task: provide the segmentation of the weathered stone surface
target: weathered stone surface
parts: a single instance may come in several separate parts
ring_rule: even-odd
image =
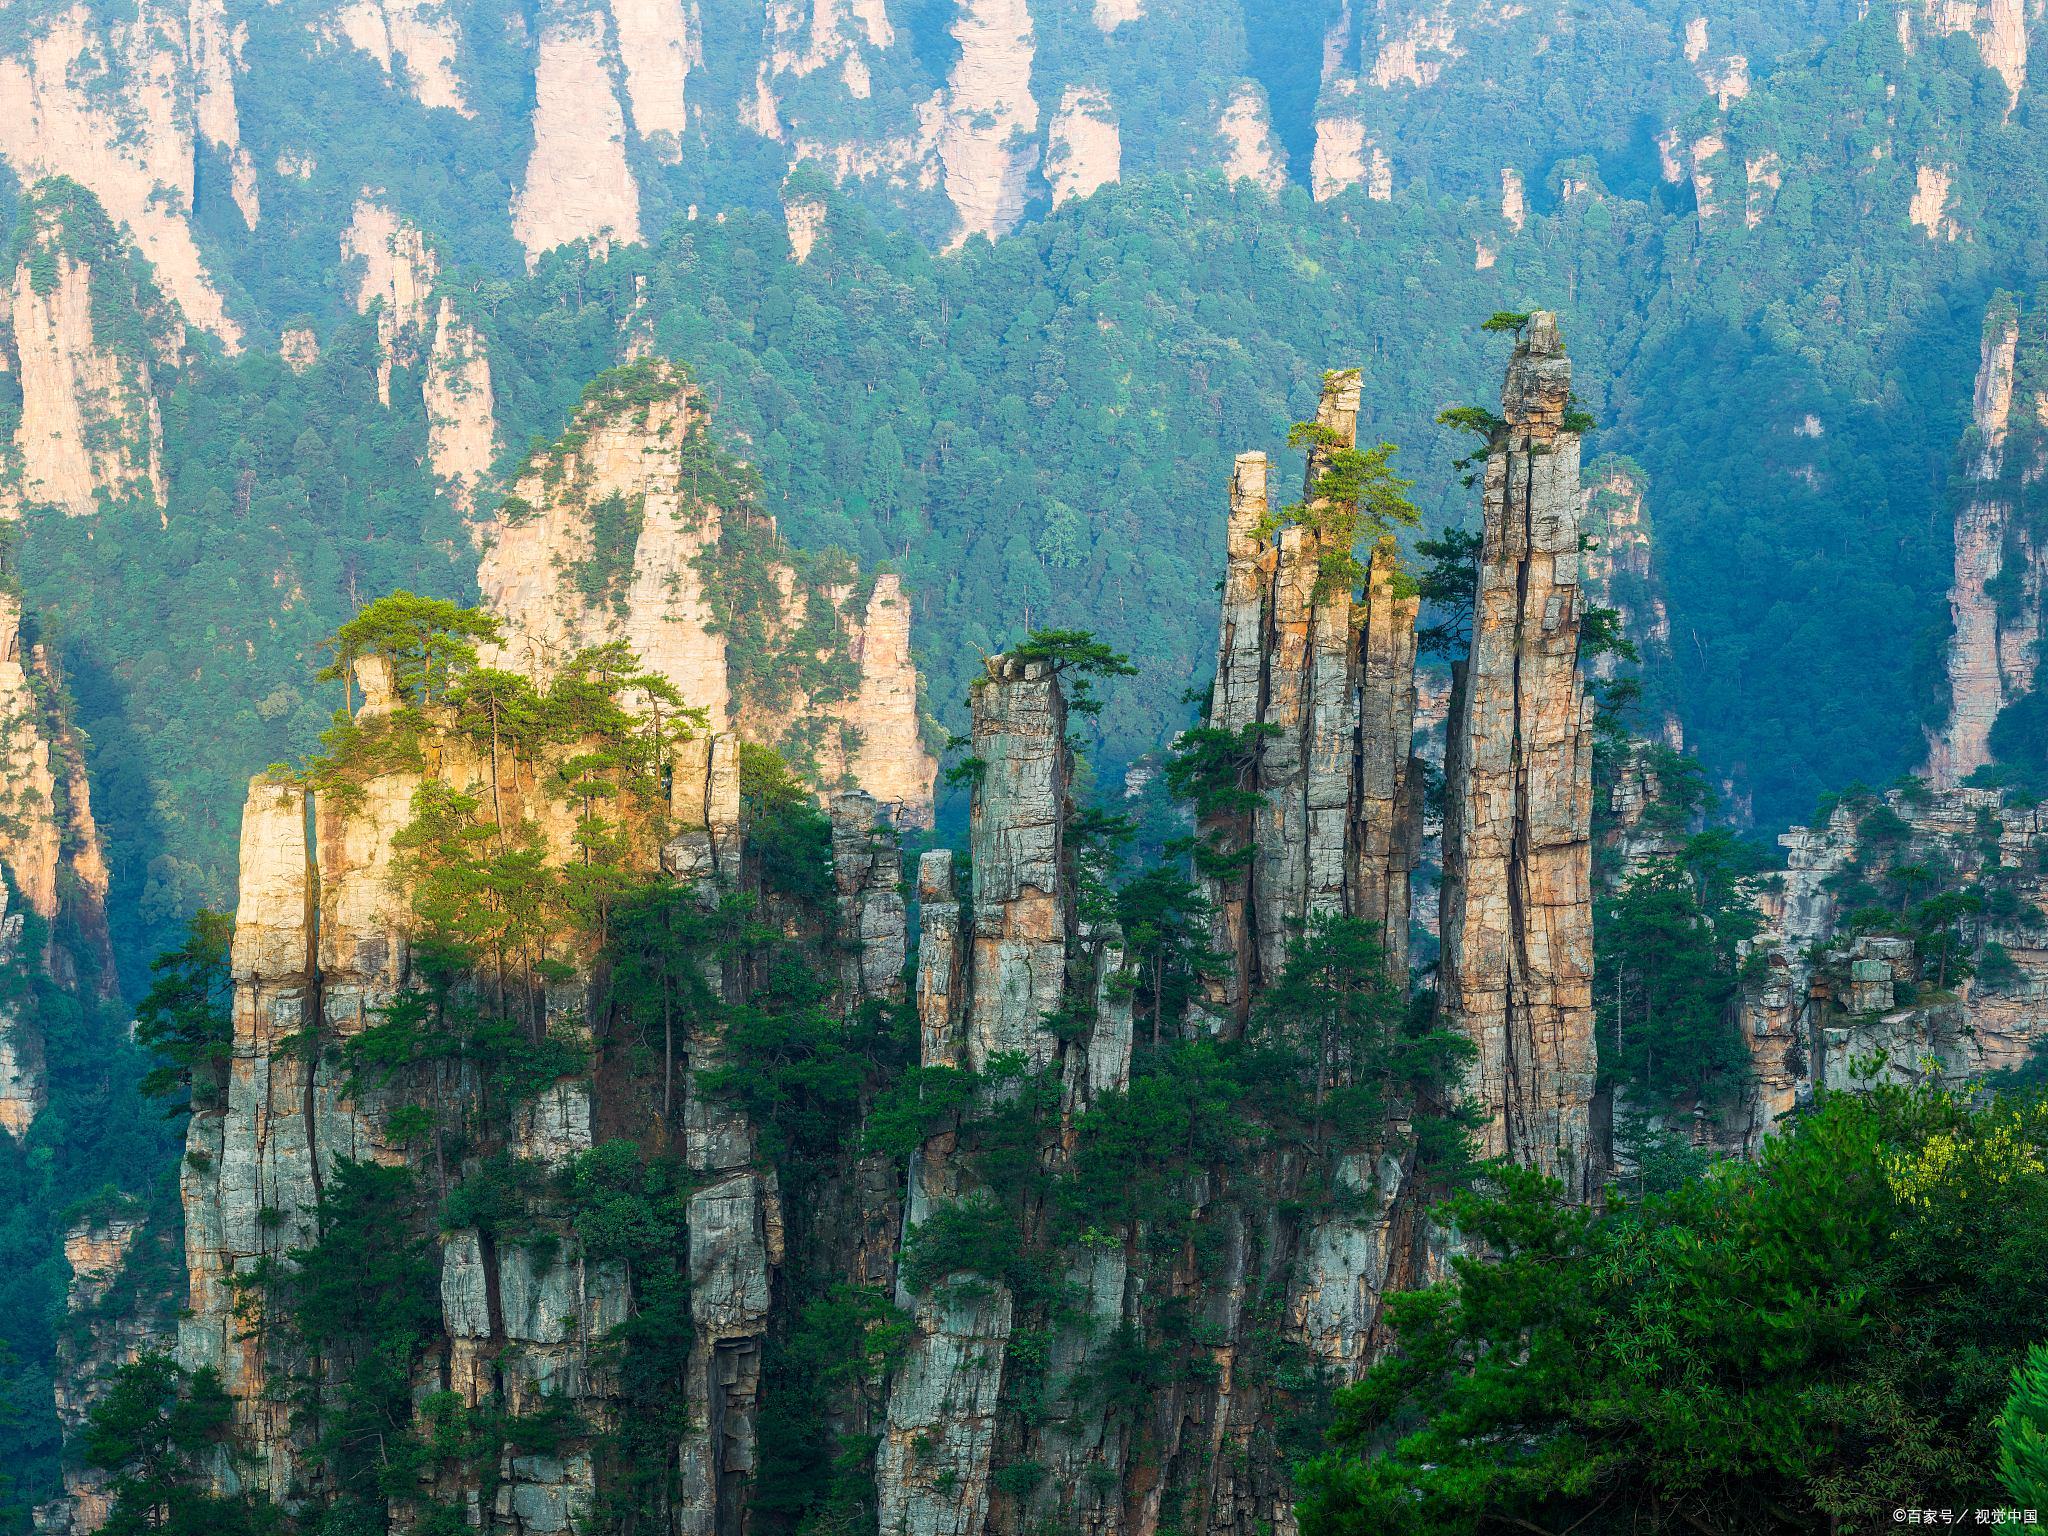
[[[169,1234],[151,1230],[142,1215],[113,1215],[100,1222],[88,1219],[74,1224],[64,1235],[64,1255],[72,1273],[66,1307],[70,1320],[58,1341],[57,1366],[52,1375],[55,1409],[68,1439],[84,1433],[92,1409],[110,1389],[114,1372],[149,1350],[164,1350],[174,1341],[169,1315],[183,1300],[181,1283],[175,1295],[151,1294],[147,1286],[130,1298],[125,1309],[110,1315],[96,1311],[125,1270],[134,1263],[138,1241],[146,1247],[167,1243]],[[67,1513],[71,1532],[86,1536],[104,1526],[115,1501],[107,1472],[67,1460],[63,1483],[68,1512],[40,1505],[37,1515]]]
[[[1482,1145],[1487,1155],[1509,1155],[1562,1179],[1579,1198],[1590,1197],[1595,1170],[1588,1115],[1595,1075],[1590,988],[1593,964],[1590,890],[1591,714],[1578,669],[1579,436],[1563,429],[1571,372],[1552,314],[1538,312],[1510,363],[1501,398],[1507,425],[1489,455],[1485,476],[1485,528],[1469,660],[1464,666],[1447,759],[1440,1006],[1446,1021],[1480,1048],[1467,1082],[1490,1114]]]
[[[996,1425],[996,1402],[1015,1309],[1007,1288],[961,1274],[945,1277],[917,1307],[917,1335],[891,1385],[887,1431],[877,1454],[877,1483],[880,1529],[910,1536],[978,1536],[986,1516]]]
[[[626,161],[624,116],[606,54],[614,45],[607,11],[567,12],[551,10],[542,22],[534,76],[533,146],[521,188],[512,202],[513,234],[527,250],[530,270],[543,252],[574,242],[595,241],[601,250],[614,241],[627,245],[641,240],[639,187]]]
[[[473,326],[456,315],[452,301],[444,295],[439,302],[422,394],[429,416],[429,456],[435,475],[446,477],[457,505],[466,515],[473,507],[476,493],[488,477],[495,449],[494,397],[486,345]]]
[[[475,1229],[464,1229],[442,1235],[440,1283],[443,1325],[453,1339],[489,1338],[492,1333],[486,1267],[479,1234]]]
[[[1206,1012],[1227,1028],[1241,1029],[1252,994],[1284,970],[1289,940],[1313,913],[1356,917],[1380,929],[1393,975],[1406,973],[1409,873],[1420,860],[1421,771],[1408,763],[1416,708],[1414,625],[1420,602],[1394,596],[1395,554],[1389,546],[1369,551],[1363,594],[1330,583],[1321,573],[1330,550],[1310,527],[1296,524],[1270,533],[1266,458],[1240,454],[1232,486],[1211,727],[1237,733],[1254,724],[1271,727],[1247,782],[1265,801],[1246,818],[1211,817],[1203,832],[1225,850],[1253,842],[1258,850],[1245,878],[1204,881],[1211,908],[1210,947],[1234,958],[1233,971],[1207,983]],[[1310,450],[1303,495],[1310,504],[1333,451],[1356,447],[1361,375],[1348,369],[1327,374],[1316,418],[1324,439]]]
[[[221,294],[200,255],[188,218],[200,138],[210,139],[229,154],[234,191],[246,217],[255,207],[248,155],[237,143],[224,7],[203,0],[197,5],[147,5],[100,20],[84,5],[57,10],[0,59],[0,122],[7,124],[3,152],[24,187],[49,176],[68,176],[95,192],[116,227],[128,226],[138,252],[153,264],[155,277],[189,322],[213,332],[231,355],[240,349],[241,330],[227,315]]]
[[[57,505],[69,516],[90,516],[99,510],[98,497],[142,497],[163,504],[167,492],[161,466],[161,422],[147,355],[101,344],[95,337],[92,269],[58,246],[65,233],[52,218],[36,223],[33,238],[55,262],[55,285],[40,293],[30,274],[34,245],[19,251],[12,284],[12,314],[22,405],[15,441],[21,464],[19,484],[0,493],[0,510],[22,503]]]
[[[726,518],[760,518],[747,506],[722,508],[697,495],[695,474],[683,467],[684,437],[708,429],[706,404],[671,363],[654,359],[672,393],[632,408],[597,401],[574,420],[575,444],[559,456],[535,456],[496,517],[473,525],[481,550],[478,579],[485,607],[505,623],[506,642],[484,650],[484,663],[544,681],[582,648],[623,640],[647,670],[671,682],[688,706],[705,710],[710,729],[773,745],[800,725],[802,740],[815,745],[816,783],[836,787],[851,781],[890,808],[891,823],[902,829],[930,826],[937,761],[922,745],[909,637],[910,606],[897,575],[878,574],[863,614],[842,617],[848,658],[860,671],[856,696],[815,702],[799,691],[768,712],[732,697],[726,637],[701,560],[717,549]],[[570,573],[593,553],[593,506],[621,496],[639,513],[630,566],[612,593],[592,599]],[[781,589],[780,605],[764,616],[771,640],[806,621],[809,597],[789,565],[770,568]],[[713,752],[713,799],[737,771],[737,752]],[[692,807],[677,807],[683,828],[737,824],[737,815],[700,818]],[[678,849],[672,870],[699,868],[704,850],[695,844]],[[822,589],[835,610],[850,606],[856,589],[851,583]],[[733,868],[714,850],[711,868]]]
[[[856,790],[833,795],[830,804],[833,839],[833,866],[846,942],[858,947],[842,960],[842,1005],[850,1014],[868,999],[901,1002],[904,989],[901,975],[907,955],[907,909],[900,891],[902,862],[898,834],[881,816],[882,807],[872,795]]]
[[[1392,1213],[1405,1179],[1402,1158],[1386,1152],[1376,1159],[1364,1154],[1351,1154],[1338,1161],[1337,1184],[1346,1195],[1368,1199],[1370,1210],[1318,1222],[1307,1235],[1289,1310],[1292,1329],[1319,1361],[1335,1369],[1345,1385],[1358,1379],[1371,1362],[1382,1297],[1388,1289],[1396,1257]]]
[[[2000,602],[1986,586],[2001,576],[2006,558],[2030,559],[2027,534],[2008,541],[2014,503],[2009,493],[1989,489],[1970,496],[1956,516],[1954,532],[1954,581],[1949,594],[1954,633],[1946,658],[1952,709],[1941,729],[1928,728],[1930,776],[1937,788],[1950,789],[1991,760],[1989,731],[2003,705],[2028,690],[2033,677],[2036,601],[2019,603],[2019,631],[2000,617]],[[1986,311],[1971,422],[1978,444],[1974,460],[1962,468],[1967,479],[1988,486],[2003,474],[2020,328],[2019,306],[2012,295],[1999,290]],[[2029,585],[2039,587],[2038,573],[2028,570]],[[2039,408],[2030,399],[2022,408]]]
[[[919,863],[920,933],[915,999],[921,1026],[920,1060],[923,1065],[958,1065],[965,965],[971,947],[961,936],[962,908],[957,892],[952,849],[933,849],[922,854]]]
[[[1217,672],[1211,698],[1210,723],[1213,728],[1235,734],[1259,720],[1264,690],[1265,613],[1268,583],[1259,528],[1268,513],[1268,460],[1262,452],[1237,456],[1230,492],[1226,539],[1227,563],[1219,621]],[[1204,895],[1211,908],[1209,948],[1232,958],[1232,968],[1225,976],[1205,980],[1206,1002],[1219,1024],[1241,1029],[1252,986],[1254,949],[1249,929],[1249,877],[1240,875],[1227,881],[1204,877]],[[1204,829],[1209,835],[1220,835],[1225,849],[1242,848],[1248,831],[1244,826],[1221,823]]]
[[[1042,1067],[1056,1054],[1058,1041],[1041,1020],[1058,1006],[1064,987],[1070,904],[1064,833],[1072,756],[1067,744],[1065,702],[1049,663],[991,657],[986,680],[977,680],[972,697],[972,752],[987,765],[974,792],[970,816],[974,847],[972,975],[966,1015],[966,1065],[979,1072],[997,1054],[1021,1051],[1032,1070]]]
[[[1368,572],[1366,618],[1359,638],[1357,776],[1350,813],[1347,910],[1382,931],[1390,975],[1404,979],[1408,969],[1410,874],[1421,861],[1425,771],[1410,752],[1417,709],[1415,624],[1420,610],[1419,598],[1397,598],[1392,587],[1395,568],[1392,552],[1383,548],[1374,551]]]
[[[58,874],[62,856],[62,830],[50,812],[57,781],[51,763],[51,744],[39,725],[40,715],[27,675],[34,655],[23,653],[19,642],[20,598],[0,592],[0,689],[0,776],[0,855],[26,905],[46,920],[55,916],[58,908]]]

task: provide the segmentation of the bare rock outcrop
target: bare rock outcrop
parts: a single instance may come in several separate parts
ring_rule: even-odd
[[[2020,308],[2014,296],[2000,291],[1987,309],[1973,402],[1972,439],[1963,472],[1977,486],[1956,515],[1954,534],[1954,581],[1949,593],[1953,632],[1946,663],[1952,707],[1944,727],[1928,730],[1930,775],[1937,787],[1951,788],[1991,761],[1990,733],[2001,707],[2032,687],[2038,622],[2039,559],[2023,526],[2014,527],[2012,488],[2000,482],[2034,467],[2007,464],[2007,441],[2014,405],[2014,375],[2021,328]],[[2015,611],[2003,616],[1994,587],[2008,560],[2018,561],[2030,601],[2006,606]],[[2039,401],[2020,402],[2024,415],[2035,415]]]
[[[0,965],[36,966],[65,990],[79,991],[83,966],[101,999],[116,997],[119,988],[105,907],[109,873],[90,801],[90,783],[82,742],[63,696],[52,687],[50,658],[42,645],[21,646],[19,598],[0,593],[0,859],[26,907],[48,924],[40,953],[16,953],[26,914],[0,912]],[[43,1052],[33,1018],[0,1006],[0,1124],[22,1135],[44,1103]]]
[[[1495,434],[1484,477],[1485,524],[1471,645],[1451,717],[1443,846],[1440,1012],[1479,1048],[1468,1084],[1490,1115],[1482,1144],[1486,1155],[1510,1155],[1561,1179],[1581,1199],[1594,1194],[1598,1173],[1588,1117],[1595,1075],[1591,1004],[1593,953],[1590,887],[1591,709],[1579,670],[1579,437],[1566,426],[1571,371],[1553,315],[1538,311],[1510,362],[1502,394],[1503,425]]]
[[[390,376],[394,361],[412,364],[417,358],[428,322],[428,307],[439,261],[420,230],[388,207],[365,196],[358,199],[340,241],[343,261],[362,260],[365,274],[355,296],[359,313],[376,312],[379,344],[378,385],[380,404],[390,406]]]
[[[610,72],[610,19],[604,11],[551,13],[542,24],[535,79],[534,148],[512,206],[514,236],[526,247],[530,269],[544,251],[579,240],[594,239],[631,243],[641,240],[639,187],[624,158],[625,119]]]
[[[1285,156],[1272,129],[1264,91],[1254,83],[1244,81],[1232,89],[1219,123],[1219,133],[1227,146],[1224,158],[1224,170],[1230,180],[1249,179],[1270,193],[1277,194],[1286,186]]]
[[[906,906],[900,889],[902,860],[897,832],[882,815],[883,808],[873,795],[857,789],[833,795],[830,804],[833,839],[833,866],[845,940],[852,948],[842,963],[841,995],[849,1012],[871,999],[895,1004],[904,998],[902,972],[906,959]]]
[[[1120,131],[1108,93],[1095,87],[1068,86],[1051,124],[1046,172],[1055,204],[1074,198],[1085,198],[1102,185],[1119,181],[1121,160]]]
[[[1042,1020],[1058,1006],[1065,984],[1071,877],[1064,837],[1073,756],[1067,741],[1065,704],[1051,662],[992,657],[986,681],[978,679],[972,697],[973,755],[984,764],[969,816],[974,841],[971,974],[965,1023],[965,1064],[979,1072],[999,1053],[1021,1052],[1033,1070],[1045,1066],[1057,1052],[1057,1040]]]
[[[167,1256],[175,1234],[152,1221],[140,1202],[127,1202],[113,1210],[101,1209],[74,1222],[64,1235],[63,1253],[72,1275],[66,1298],[67,1325],[58,1342],[57,1366],[52,1379],[57,1416],[68,1439],[84,1432],[92,1409],[105,1396],[113,1372],[149,1351],[165,1350],[173,1340],[166,1318],[182,1301],[182,1284],[172,1296],[134,1276],[128,1283],[135,1292],[119,1308],[104,1305],[124,1271]],[[66,1459],[62,1515],[74,1536],[84,1536],[105,1526],[115,1498],[107,1473]],[[39,1529],[60,1511],[47,1503],[37,1507]]]
[[[18,52],[0,58],[0,119],[10,126],[2,152],[23,183],[66,176],[92,190],[117,225],[125,225],[186,320],[212,332],[232,354],[242,337],[198,251],[189,223],[196,172],[195,126],[225,146],[231,120],[232,90],[223,98],[224,47],[219,18],[200,4],[196,44],[183,10],[144,4],[126,18],[99,22],[84,5],[76,5],[41,22]],[[118,68],[124,83],[112,90],[110,75]]]
[[[700,6],[694,0],[614,0],[611,7],[636,132],[654,144],[661,159],[673,164],[680,156],[680,140],[687,127],[686,88],[690,70],[704,63]]]
[[[447,481],[459,508],[466,514],[474,508],[477,491],[488,479],[495,450],[496,421],[487,348],[473,326],[456,314],[452,300],[443,295],[438,304],[423,393],[429,416],[429,454],[434,473]]]
[[[704,401],[673,363],[649,358],[617,389],[644,393],[645,399],[595,388],[559,445],[530,456],[496,515],[476,527],[483,552],[478,579],[487,607],[505,619],[507,638],[490,662],[535,678],[549,675],[581,648],[621,640],[721,729],[730,726],[808,763],[820,793],[859,786],[892,809],[896,826],[929,826],[937,762],[921,743],[907,598],[894,574],[876,576],[864,607],[856,607],[857,585],[836,580],[814,593],[798,581],[794,567],[771,558],[758,573],[773,595],[761,617],[768,644],[806,632],[814,597],[829,607],[834,635],[844,647],[844,682],[835,687],[785,691],[766,704],[734,683],[731,643],[717,593],[750,576],[721,562],[750,561],[761,542],[776,543],[773,523],[740,502],[723,507],[702,493],[709,414]],[[727,540],[728,522],[745,524],[745,539]]]
[[[1036,45],[1032,18],[1024,0],[965,0],[949,30],[961,49],[948,80],[939,137],[945,189],[959,218],[951,244],[955,247],[975,232],[998,237],[1015,228],[1026,202],[1025,180],[1038,161],[1038,106],[1030,85]]]
[[[340,242],[343,260],[363,263],[355,300],[359,313],[375,313],[378,332],[377,378],[380,403],[389,406],[393,366],[423,367],[422,394],[428,418],[428,460],[465,515],[473,509],[478,492],[488,480],[496,444],[495,400],[487,348],[473,325],[459,313],[450,294],[434,295],[441,260],[423,232],[366,190],[355,203]],[[284,356],[297,373],[318,361],[317,341],[309,330],[287,330],[283,338]]]
[[[425,108],[450,108],[466,116],[473,116],[454,63],[462,49],[461,27],[451,7],[436,0],[346,0],[336,11],[313,24],[322,35],[340,38],[376,59],[387,79],[401,79]]]
[[[60,506],[70,516],[91,516],[105,499],[146,498],[161,505],[165,498],[160,411],[150,385],[151,356],[98,340],[94,322],[94,266],[101,262],[119,265],[124,258],[96,198],[73,181],[40,183],[27,200],[30,238],[17,253],[11,284],[13,329],[19,361],[22,409],[12,446],[21,466],[19,492],[0,493],[0,514],[9,499]],[[170,328],[159,297],[146,284],[133,303],[162,334]],[[67,244],[95,250],[95,261],[75,260]]]

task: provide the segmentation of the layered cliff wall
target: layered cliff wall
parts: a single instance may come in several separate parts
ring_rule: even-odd
[[[1442,884],[1440,1000],[1444,1018],[1480,1049],[1468,1083],[1491,1117],[1482,1142],[1488,1155],[1511,1155],[1563,1181],[1581,1199],[1597,1191],[1600,1172],[1588,1117],[1596,1073],[1590,1004],[1593,957],[1590,879],[1591,711],[1579,673],[1579,437],[1565,425],[1572,376],[1553,314],[1537,312],[1508,366],[1501,415],[1484,474],[1484,528],[1470,650],[1450,717]]]

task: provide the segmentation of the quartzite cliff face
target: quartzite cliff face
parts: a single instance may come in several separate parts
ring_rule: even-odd
[[[507,639],[488,660],[530,677],[548,677],[580,648],[620,641],[721,728],[775,746],[805,768],[822,793],[858,786],[892,806],[899,827],[930,826],[937,761],[922,744],[906,597],[899,577],[801,579],[768,520],[740,507],[721,508],[704,487],[707,475],[721,477],[704,402],[673,364],[650,359],[599,382],[560,443],[529,456],[497,514],[475,526],[482,553],[478,575],[486,609],[504,618]],[[757,606],[760,633],[742,642],[733,614],[738,605]]]
[[[1952,632],[1946,666],[1951,705],[1946,725],[1928,731],[1930,774],[1937,787],[1950,789],[1993,760],[1989,736],[2001,708],[2029,691],[2035,673],[2043,556],[2035,547],[2028,520],[2016,516],[2023,484],[2040,473],[2044,416],[2048,401],[2040,386],[2016,389],[2016,371],[2023,363],[2031,376],[2041,368],[2040,315],[2029,316],[2033,332],[2022,356],[2020,307],[2013,296],[2000,291],[1987,309],[1973,403],[1972,431],[1962,450],[1968,493],[1954,524],[1954,581],[1950,593]]]

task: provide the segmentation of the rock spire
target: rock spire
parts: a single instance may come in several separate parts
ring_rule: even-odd
[[[1415,713],[1415,623],[1420,600],[1398,594],[1393,552],[1382,547],[1370,554],[1362,596],[1321,580],[1325,556],[1341,552],[1307,525],[1275,528],[1268,497],[1269,461],[1262,452],[1239,454],[1232,483],[1211,728],[1260,740],[1245,782],[1263,801],[1248,817],[1214,816],[1209,832],[1221,848],[1257,847],[1242,875],[1207,880],[1212,917],[1211,947],[1235,958],[1233,974],[1212,985],[1207,1005],[1232,1028],[1241,1028],[1252,994],[1284,967],[1288,938],[1312,912],[1354,916],[1381,928],[1392,974],[1406,977],[1410,873],[1419,860],[1423,768],[1409,753]],[[1316,419],[1324,440],[1310,453],[1304,497],[1308,497],[1334,451],[1356,447],[1361,381],[1356,370],[1327,376]]]
[[[1591,1011],[1593,943],[1590,889],[1591,707],[1579,670],[1579,434],[1566,426],[1571,390],[1570,364],[1553,314],[1538,312],[1510,361],[1501,397],[1504,423],[1495,433],[1484,477],[1484,525],[1469,658],[1461,665],[1449,721],[1441,903],[1440,1007],[1445,1020],[1480,1048],[1468,1082],[1489,1116],[1481,1150],[1537,1166],[1586,1199],[1598,1185],[1589,1112],[1596,1072]]]

